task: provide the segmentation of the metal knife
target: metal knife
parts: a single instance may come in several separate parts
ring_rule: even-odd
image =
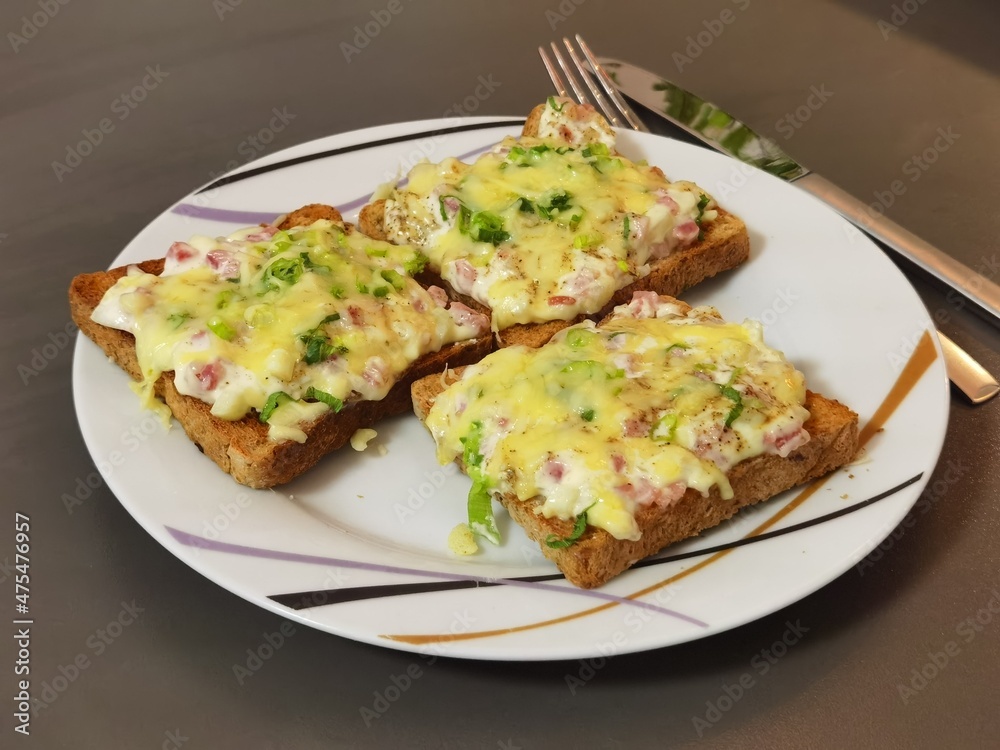
[[[796,185],[820,199],[861,230],[962,294],[994,317],[994,323],[1000,322],[1000,286],[939,250],[816,173],[811,172],[784,152],[780,147],[725,111],[660,76],[628,63],[609,58],[600,58],[599,62],[606,68],[621,92],[667,120],[690,136],[714,149]],[[974,403],[981,403],[1000,392],[1000,384],[978,363],[939,331],[950,380]]]

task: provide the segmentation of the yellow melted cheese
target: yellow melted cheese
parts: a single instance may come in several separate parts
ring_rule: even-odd
[[[454,287],[492,309],[494,331],[516,324],[569,319],[601,310],[618,289],[649,273],[649,263],[697,240],[701,223],[716,218],[711,197],[691,182],[669,183],[658,170],[633,162],[615,153],[613,131],[583,132],[594,123],[570,118],[568,104],[557,112],[550,101],[543,115],[539,138],[509,138],[470,165],[451,158],[437,164],[418,164],[408,174],[408,184],[386,199],[384,225],[390,240],[415,244],[428,254],[432,267]]]
[[[156,407],[152,388],[162,373],[172,371],[178,391],[209,403],[215,416],[232,421],[243,417],[252,409],[262,413],[271,401],[269,432],[271,439],[305,441],[303,426],[350,401],[383,399],[402,372],[416,359],[447,344],[480,334],[486,322],[452,314],[409,276],[427,261],[416,249],[371,240],[330,221],[319,221],[309,227],[279,231],[274,228],[250,228],[225,238],[198,237],[171,247],[162,276],[144,274],[135,267],[106,293],[92,317],[96,322],[133,333],[143,380],[138,388],[147,406]]]
[[[635,512],[645,504],[670,505],[689,487],[706,494],[716,486],[724,499],[733,495],[725,474],[738,462],[766,452],[785,455],[809,439],[802,426],[807,418],[803,377],[779,353],[764,344],[759,323],[724,323],[713,308],[697,308],[684,315],[676,305],[652,302],[647,298],[616,309],[614,318],[598,329],[589,321],[569,329],[538,350],[516,346],[497,351],[464,372],[462,379],[439,395],[426,420],[436,442],[442,464],[461,456],[471,435],[481,435],[476,451],[483,457],[479,468],[493,491],[522,499],[541,498],[538,513],[567,520],[587,512],[587,524],[604,529],[619,539],[638,539]]]

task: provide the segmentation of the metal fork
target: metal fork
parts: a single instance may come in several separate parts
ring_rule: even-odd
[[[650,132],[621,95],[608,74],[581,36],[577,33],[575,37],[580,50],[579,54],[568,38],[563,37],[562,42],[575,69],[569,65],[555,42],[550,43],[552,53],[559,66],[555,65],[543,46],[538,48],[542,61],[559,96],[570,98],[570,94],[560,74],[561,69],[578,102],[585,104],[593,104],[616,127],[623,128],[627,127],[640,132]],[[944,334],[938,331],[949,379],[973,404],[983,403],[999,393],[1000,387],[990,374],[973,357]]]

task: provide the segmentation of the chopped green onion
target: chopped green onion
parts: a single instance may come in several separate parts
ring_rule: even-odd
[[[318,328],[329,323],[339,321],[341,318],[340,314],[335,312],[323,318],[320,322],[315,328]]]
[[[378,286],[372,290],[373,296],[377,298],[384,298],[388,295],[390,287],[386,286]]]
[[[534,213],[535,211],[534,207],[531,201],[521,196],[518,200],[518,208],[519,212],[526,213]]]
[[[295,400],[290,395],[282,391],[276,391],[269,396],[259,414],[259,420],[264,423],[267,423],[277,408],[284,403]]]
[[[602,238],[599,234],[585,235],[579,235],[574,238],[574,248],[579,249],[587,248],[599,244]]]
[[[282,284],[293,285],[300,279],[304,269],[304,264],[302,258],[279,258],[271,263],[264,272],[263,279],[265,287],[272,289],[280,289]]]
[[[630,217],[627,213],[624,217],[623,226],[623,238],[627,243],[630,238],[631,231],[630,230]]]
[[[368,286],[365,284],[358,278],[356,281],[356,288],[358,292],[363,294],[367,294],[369,290]]]
[[[587,508],[577,517],[570,535],[562,539],[558,538],[555,534],[548,535],[545,542],[548,547],[554,549],[563,549],[571,546],[578,541],[585,531],[587,526],[587,516],[588,512],[593,506],[593,504]]]
[[[387,256],[388,251],[384,248],[379,248],[372,246],[365,249],[365,253],[370,257],[376,257],[383,258]]]
[[[602,143],[592,143],[583,149],[582,154],[586,159],[592,156],[607,157],[611,154],[608,146]]]
[[[501,217],[495,213],[484,211],[478,211],[471,216],[469,234],[474,240],[498,245],[508,240],[510,236],[503,228],[503,222]]]
[[[238,294],[232,289],[224,289],[217,296],[216,309],[223,309],[229,305],[230,303]]]
[[[483,456],[480,452],[480,446],[484,424],[480,421],[474,421],[468,435],[460,439],[463,444],[463,462],[466,472],[473,481],[468,500],[468,513],[469,525],[474,533],[484,537],[496,545],[500,543],[500,535],[493,515],[489,481],[482,471]]]
[[[346,292],[342,287],[338,286],[332,287],[330,292],[333,297],[337,299],[342,299],[346,296]]]
[[[582,213],[572,215],[570,221],[569,226],[571,230],[575,230],[578,226],[582,218]]]
[[[731,409],[725,421],[725,425],[728,429],[743,411],[742,394],[730,385],[720,386],[722,395],[734,402],[734,406]]]
[[[688,345],[681,343],[674,343],[667,348],[666,351],[667,354],[676,349],[685,350],[689,349]]]
[[[572,348],[580,348],[587,345],[595,336],[592,332],[584,328],[570,328],[566,335],[565,341],[568,346]]]
[[[588,408],[579,413],[583,420],[587,422],[592,422],[595,417],[595,410],[591,408]]]
[[[671,442],[675,440],[679,419],[677,413],[666,413],[654,425],[650,434],[651,438],[656,442]]]
[[[423,271],[428,262],[428,257],[421,252],[417,251],[412,258],[411,258],[404,263],[404,269],[406,273],[412,276],[417,274]]]
[[[557,112],[561,112],[565,104],[558,103],[554,96],[549,96],[547,100],[548,106]]]
[[[217,315],[207,321],[207,326],[215,335],[224,340],[231,341],[236,335],[236,331]]]
[[[395,270],[389,269],[380,272],[381,277],[390,284],[397,291],[401,291],[405,285],[405,278]]]
[[[483,457],[479,450],[482,437],[483,423],[477,420],[472,423],[472,428],[467,436],[459,439],[464,446],[463,455],[463,462],[466,467],[477,467],[481,464]]]
[[[305,399],[319,401],[324,403],[329,406],[332,411],[337,412],[343,409],[344,403],[341,399],[335,397],[330,394],[310,386],[306,392]]]
[[[179,328],[183,323],[192,317],[190,313],[185,312],[181,313],[176,313],[169,315],[167,319],[172,325],[175,330]]]
[[[617,267],[624,273],[629,273],[630,269],[627,262],[623,260],[617,260]]]

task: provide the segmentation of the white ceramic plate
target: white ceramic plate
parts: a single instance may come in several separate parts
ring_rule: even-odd
[[[749,174],[725,156],[656,136],[625,132],[619,137],[622,152],[660,166],[673,178],[695,180],[750,226],[753,257],[742,267],[687,293],[687,302],[715,304],[728,319],[758,318],[766,322],[766,338],[804,371],[811,388],[852,406],[867,424],[900,378],[901,369],[922,336],[925,368],[856,464],[831,476],[806,500],[795,490],[746,511],[708,533],[668,549],[662,560],[627,572],[597,591],[582,591],[567,583],[504,513],[498,519],[506,542],[470,558],[456,558],[447,551],[446,536],[464,517],[468,479],[435,463],[432,440],[413,416],[383,422],[377,440],[388,452],[341,450],[289,485],[267,492],[240,487],[201,454],[176,425],[167,433],[127,388],[127,378],[85,337],[77,342],[73,382],[79,425],[92,456],[121,503],[155,539],[183,561],[233,593],[291,619],[345,637],[400,649],[469,658],[532,660],[593,657],[677,644],[732,628],[779,609],[816,590],[855,564],[890,532],[915,502],[938,457],[945,433],[949,394],[945,371],[927,312],[906,280],[878,249],[815,199],[764,173]],[[149,224],[111,265],[162,257],[172,241],[198,233],[219,235],[311,202],[343,206],[349,219],[373,189],[419,159],[474,154],[519,129],[519,121],[476,119],[397,124],[339,135],[291,148],[239,169],[223,183],[190,195]],[[766,522],[767,533],[746,544],[739,541]],[[302,607],[302,592],[323,591]]]

